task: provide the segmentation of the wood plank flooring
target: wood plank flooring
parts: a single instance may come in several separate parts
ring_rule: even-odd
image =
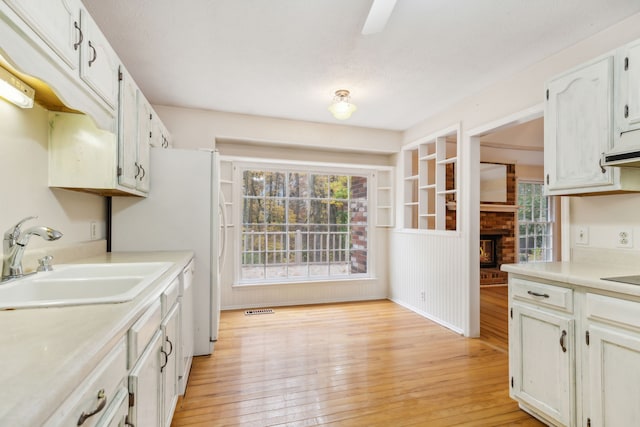
[[[500,338],[466,339],[392,302],[384,300],[367,302],[274,308],[275,314],[245,316],[243,311],[222,312],[220,336],[213,356],[195,357],[186,394],[178,403],[172,426],[493,426],[543,426],[519,408],[508,396],[508,379],[507,354],[492,342]]]
[[[498,287],[481,287],[480,320],[480,338],[485,342],[493,345],[505,351],[508,351],[508,286],[500,286]]]

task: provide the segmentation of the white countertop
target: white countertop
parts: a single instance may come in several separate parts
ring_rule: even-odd
[[[600,278],[636,275],[640,275],[640,264],[631,264],[623,266],[609,264],[570,262],[551,262],[547,263],[507,264],[501,265],[501,270],[514,274],[522,275],[564,283],[575,286],[594,290],[614,292],[635,296],[640,296],[640,286],[604,280]]]
[[[173,266],[133,300],[124,303],[46,308],[6,310],[0,312],[0,424],[15,426],[38,426],[43,424],[52,413],[93,369],[116,341],[125,334],[127,330],[152,302],[158,299],[165,285],[176,276],[193,256],[192,252],[134,252],[128,253],[109,253],[76,261],[82,263],[146,262],[158,261],[173,262]]]

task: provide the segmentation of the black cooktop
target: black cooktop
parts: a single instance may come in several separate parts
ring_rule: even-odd
[[[602,278],[600,279],[605,280],[623,283],[636,285],[640,285],[640,275],[633,275],[631,276],[626,276],[612,277]]]

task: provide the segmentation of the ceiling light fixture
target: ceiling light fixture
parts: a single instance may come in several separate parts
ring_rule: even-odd
[[[337,90],[333,99],[333,103],[329,106],[328,110],[332,113],[335,118],[339,120],[343,120],[348,119],[357,108],[355,105],[350,102],[350,92],[347,90]]]
[[[29,86],[5,69],[0,66],[0,96],[21,108],[32,108],[33,106],[35,90]]]

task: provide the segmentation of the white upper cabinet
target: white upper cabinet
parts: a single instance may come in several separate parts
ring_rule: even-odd
[[[89,14],[85,10],[81,10],[81,25],[84,41],[81,45],[80,56],[80,77],[111,107],[116,109],[118,97],[118,74],[120,62],[118,57],[105,37]]]
[[[120,83],[119,122],[118,149],[119,157],[118,162],[119,166],[118,181],[120,185],[130,188],[135,188],[137,179],[136,167],[137,157],[138,119],[138,108],[137,99],[138,89],[134,81],[126,70],[122,70],[122,77]]]
[[[121,73],[119,111],[119,126],[118,149],[119,157],[118,161],[120,166],[118,179],[118,183],[122,186],[138,190],[146,194],[149,190],[150,165],[149,158],[149,142],[152,125],[151,121],[152,113],[151,107],[146,99],[126,70],[122,68]]]
[[[612,117],[611,108],[613,96],[613,56],[607,56],[551,80],[547,85],[547,98],[544,116],[545,135],[544,160],[547,194],[564,194],[582,192],[587,189],[614,185],[613,170],[600,167],[601,155],[610,148],[612,136]]]
[[[153,115],[151,106],[143,95],[142,92],[138,91],[138,135],[136,147],[137,159],[136,165],[137,167],[137,181],[136,188],[146,193],[149,191],[150,179],[150,141],[152,133],[152,119]]]
[[[544,163],[547,195],[576,195],[620,191],[636,191],[640,189],[640,172],[635,170],[606,167],[602,165],[603,154],[611,150],[613,143],[614,54],[609,54],[574,69],[551,80],[547,85],[544,119],[545,132]]]
[[[626,153],[640,150],[640,39],[619,49],[616,55],[616,81],[615,104],[614,110],[615,120],[614,146],[611,154],[618,153]]]
[[[74,69],[78,68],[78,50],[83,38],[80,31],[80,0],[4,0],[47,44],[70,68]]]
[[[30,1],[4,0],[0,4],[0,38],[6,60],[21,72],[37,78],[50,86],[64,106],[90,115],[101,128],[115,133],[117,129],[118,71],[120,63],[119,59],[98,27],[84,8],[80,0],[34,0]],[[55,102],[48,107],[55,109]]]

